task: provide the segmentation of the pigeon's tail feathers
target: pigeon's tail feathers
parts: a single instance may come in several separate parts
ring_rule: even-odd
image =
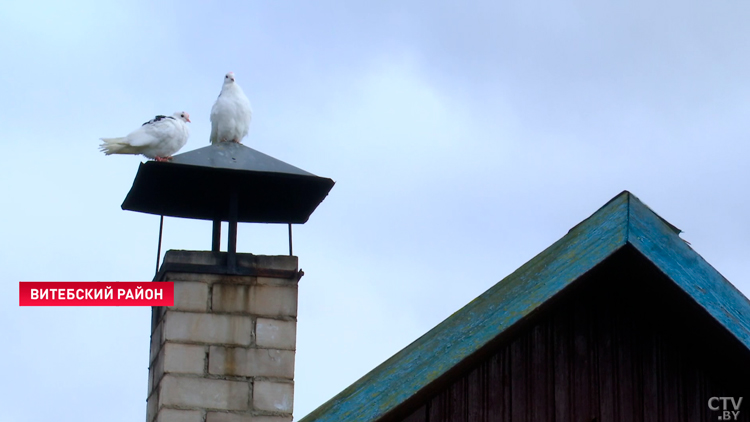
[[[100,151],[104,152],[105,155],[120,154],[140,154],[138,148],[132,146],[125,141],[127,139],[124,137],[117,138],[101,138],[102,143],[99,147]]]

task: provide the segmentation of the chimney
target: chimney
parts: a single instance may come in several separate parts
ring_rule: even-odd
[[[153,308],[152,314],[146,422],[281,422],[292,421],[298,282],[303,274],[292,251],[292,224],[304,224],[333,186],[333,180],[316,176],[240,144],[225,142],[177,155],[169,162],[148,162],[141,164],[132,187],[122,205],[123,209],[159,215],[164,216],[209,220],[213,222],[212,251],[168,251],[153,281],[174,282],[175,306]],[[289,256],[265,256],[236,252],[238,222],[288,224]],[[221,221],[228,221],[227,252],[220,252]],[[162,232],[160,228],[158,249],[160,254]]]
[[[301,274],[297,268],[297,258],[293,256],[259,256],[248,254],[237,254],[237,268],[241,274],[222,274],[219,270],[226,259],[226,253],[172,250],[166,253],[159,277],[165,281],[174,281],[175,302],[173,307],[157,307],[153,309],[147,411],[147,422],[187,421],[204,422],[287,422],[292,420],[297,306],[297,285]]]

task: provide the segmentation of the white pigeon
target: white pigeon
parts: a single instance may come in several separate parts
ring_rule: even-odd
[[[113,138],[101,138],[100,150],[107,155],[116,154],[141,154],[157,161],[167,161],[186,144],[189,134],[187,124],[190,120],[188,112],[175,112],[172,116],[158,115],[125,137]]]
[[[210,116],[212,127],[210,138],[210,143],[215,144],[219,142],[230,141],[238,143],[247,135],[252,116],[251,106],[241,87],[236,83],[234,73],[229,71],[225,76],[221,92],[212,108]]]

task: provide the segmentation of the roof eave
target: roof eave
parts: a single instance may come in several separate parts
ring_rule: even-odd
[[[679,237],[678,233],[671,224],[662,224],[663,220],[638,199],[630,200],[630,210],[628,242],[685,292],[746,347],[750,351],[750,321],[747,317],[750,313],[750,301],[733,285]]]

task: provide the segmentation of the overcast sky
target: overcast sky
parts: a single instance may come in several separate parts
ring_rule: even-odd
[[[154,116],[185,110],[192,116],[191,136],[183,152],[209,145],[209,113],[227,71],[233,71],[253,105],[254,117],[246,145],[337,183],[306,225],[295,227],[295,252],[306,275],[300,283],[294,419],[302,417],[539,253],[621,191],[627,188],[663,217],[686,232],[681,237],[746,295],[750,295],[750,201],[748,197],[750,114],[750,2],[737,0],[596,2],[480,1],[471,2],[413,1],[348,2],[338,1],[236,2],[71,0],[66,2],[5,0],[0,13],[0,128],[2,181],[0,185],[1,347],[0,421],[145,421],[150,318],[150,308],[19,308],[18,281],[142,281],[154,277],[159,218],[119,209],[143,156],[105,156],[97,150],[100,137],[123,136]],[[210,250],[211,222],[166,218],[163,249]],[[286,227],[242,224],[237,249],[258,254],[286,254]]]

